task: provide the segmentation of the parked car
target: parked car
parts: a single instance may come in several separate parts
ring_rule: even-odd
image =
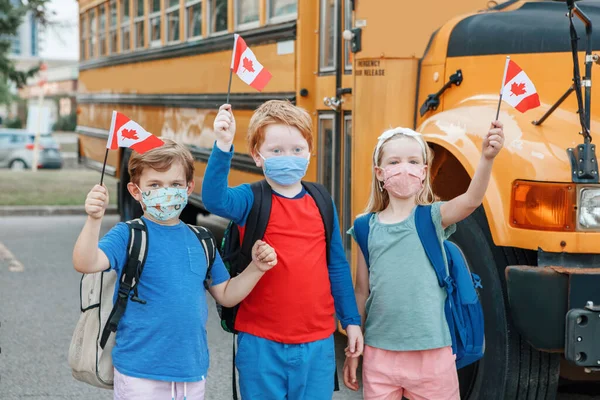
[[[33,153],[35,134],[23,129],[14,129],[0,128],[0,167],[7,167],[16,170],[21,170],[31,168],[33,161]],[[60,147],[51,134],[40,134],[39,149],[38,168],[62,168],[63,162],[60,151]]]

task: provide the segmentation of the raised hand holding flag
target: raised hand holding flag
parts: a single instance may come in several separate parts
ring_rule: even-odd
[[[162,146],[165,143],[160,139],[147,131],[136,122],[119,112],[113,111],[109,135],[106,148],[107,148],[103,165],[100,185],[102,185],[108,153],[109,150],[115,150],[120,147],[129,148],[141,154],[142,154],[154,148]]]

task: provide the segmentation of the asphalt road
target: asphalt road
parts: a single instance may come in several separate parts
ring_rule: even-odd
[[[88,386],[73,380],[67,361],[67,355],[72,332],[79,315],[79,274],[73,270],[71,258],[73,245],[85,219],[82,215],[56,217],[16,217],[0,218],[0,399],[12,400],[23,399],[71,399],[104,400],[112,399],[112,392]],[[231,396],[230,382],[231,376],[231,336],[221,330],[211,301],[209,322],[207,326],[211,356],[211,366],[207,382],[207,400],[229,400]],[[334,400],[359,400],[362,396],[342,388],[341,392],[335,394]],[[583,396],[560,393],[559,400],[578,400],[600,398],[600,396]],[[336,339],[338,347],[338,369],[342,364],[343,336],[339,335]],[[116,216],[109,216],[104,219],[103,233],[118,221]]]

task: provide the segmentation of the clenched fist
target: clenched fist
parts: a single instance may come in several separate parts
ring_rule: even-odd
[[[224,151],[229,151],[235,135],[236,127],[235,119],[232,112],[231,105],[227,104],[223,104],[220,108],[213,125],[217,140],[217,146]]]
[[[85,211],[91,218],[96,219],[101,219],[104,214],[109,201],[109,197],[108,192],[105,186],[95,185],[92,189],[88,194],[86,198],[85,205]]]
[[[495,158],[498,154],[502,148],[504,144],[504,140],[503,125],[500,121],[494,121],[488,133],[484,139],[482,149],[483,154],[486,159],[490,160]]]
[[[254,245],[252,251],[252,260],[259,270],[263,272],[266,272],[272,268],[277,264],[277,255],[274,249],[264,241],[258,240]]]

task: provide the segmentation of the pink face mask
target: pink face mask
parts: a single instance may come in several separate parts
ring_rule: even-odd
[[[425,175],[425,167],[426,166],[408,163],[399,163],[401,164],[391,165],[383,169],[384,175],[384,184],[383,188],[387,190],[390,195],[399,198],[409,198],[417,194],[422,188]]]

